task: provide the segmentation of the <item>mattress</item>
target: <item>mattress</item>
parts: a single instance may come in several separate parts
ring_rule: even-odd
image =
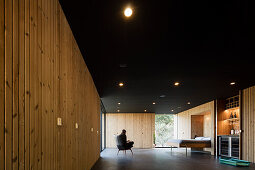
[[[190,139],[172,139],[167,142],[168,146],[179,147],[189,147],[193,148],[191,147],[198,148],[210,148],[211,146],[211,140],[206,140]]]

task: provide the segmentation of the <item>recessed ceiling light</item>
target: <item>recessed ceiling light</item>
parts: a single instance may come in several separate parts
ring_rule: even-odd
[[[122,104],[120,103],[119,101],[118,105]]]
[[[171,111],[173,112],[175,110],[172,109]]]
[[[155,105],[157,103],[154,102],[151,104]]]
[[[127,8],[124,10],[124,14],[126,17],[130,17],[131,16],[133,12],[131,8],[127,7],[129,8]]]
[[[179,86],[181,84],[179,82],[175,82],[174,84],[175,86]]]
[[[120,68],[126,68],[127,66],[127,64],[120,64],[120,66],[119,64]]]
[[[144,110],[144,112],[147,112],[147,110]]]
[[[231,82],[230,85],[235,85],[237,83],[235,82]]]
[[[124,86],[124,84],[125,83],[121,82],[119,84],[120,87]]]
[[[189,102],[186,104],[190,105],[192,103]]]
[[[120,112],[120,110],[117,110],[117,112]]]

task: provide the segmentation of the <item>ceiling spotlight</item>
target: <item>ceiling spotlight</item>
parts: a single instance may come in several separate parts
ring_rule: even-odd
[[[122,104],[120,103],[119,101],[118,105]]]
[[[147,112],[147,110],[144,110],[144,112]]]
[[[192,103],[189,102],[186,104],[190,105]]]
[[[120,110],[117,110],[117,112],[120,112]]]
[[[151,104],[155,105],[157,103],[154,102]]]
[[[125,83],[121,82],[119,84],[120,87],[124,86],[124,84]]]
[[[235,85],[236,83],[235,82],[231,82],[230,85]]]
[[[120,68],[126,68],[127,66],[127,64],[120,64],[120,66],[119,64]]]
[[[158,97],[162,98],[166,97],[166,95],[161,95]]]
[[[127,7],[124,11],[124,15],[127,17],[130,17],[131,16],[133,11],[132,10],[132,9],[128,7],[128,9]]]
[[[174,84],[175,86],[179,86],[181,84],[179,82],[175,82]]]
[[[173,112],[175,110],[170,110]]]

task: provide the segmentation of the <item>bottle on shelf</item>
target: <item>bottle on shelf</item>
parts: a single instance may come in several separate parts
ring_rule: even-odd
[[[235,131],[234,129],[231,129],[231,135],[234,135]]]
[[[234,112],[234,118],[237,118],[236,112]]]
[[[230,118],[231,120],[233,117],[233,113],[231,111]]]

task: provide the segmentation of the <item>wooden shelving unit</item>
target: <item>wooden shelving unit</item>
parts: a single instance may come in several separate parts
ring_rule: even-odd
[[[217,154],[220,156],[224,156],[236,158],[239,158],[239,144],[240,140],[239,136],[240,124],[240,110],[239,95],[237,95],[218,102],[217,119],[217,137],[218,141],[217,146]],[[230,135],[232,130],[234,130],[234,134]]]
[[[239,107],[239,95],[235,96],[234,96],[226,99],[226,108],[224,109],[228,110],[226,109],[230,109],[234,108]]]

